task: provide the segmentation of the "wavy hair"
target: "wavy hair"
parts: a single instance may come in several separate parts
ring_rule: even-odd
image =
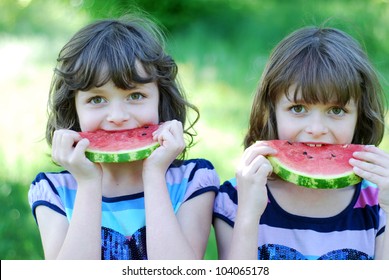
[[[48,105],[48,120],[46,130],[46,141],[51,145],[54,131],[61,128],[80,131],[79,123],[75,105],[75,93],[80,90],[86,91],[94,87],[102,86],[110,80],[120,89],[132,89],[134,84],[156,82],[159,90],[159,120],[162,122],[175,119],[181,121],[184,125],[184,133],[188,141],[188,145],[181,154],[180,158],[185,158],[187,149],[193,145],[193,139],[196,133],[193,127],[198,120],[200,115],[197,107],[188,102],[177,78],[178,67],[172,57],[165,52],[165,38],[163,32],[156,23],[144,16],[128,16],[118,19],[105,19],[89,24],[76,33],[59,53],[51,84]],[[139,61],[147,73],[147,77],[140,75],[136,66]],[[189,121],[187,109],[192,109],[195,114],[194,121]],[[185,127],[186,120],[190,123]]]

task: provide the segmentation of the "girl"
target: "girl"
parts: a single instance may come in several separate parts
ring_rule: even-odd
[[[211,163],[203,159],[183,160],[186,153],[184,134],[188,136],[189,146],[193,143],[193,134],[189,132],[199,115],[197,108],[186,101],[176,82],[177,66],[173,59],[164,52],[162,34],[152,21],[135,17],[124,20],[102,20],[82,28],[64,47],[59,54],[50,92],[49,111],[46,138],[52,149],[52,159],[67,170],[59,173],[40,173],[32,183],[29,193],[29,200],[40,231],[45,258],[53,259],[201,259],[205,251],[210,230],[214,197],[220,182]],[[94,164],[85,157],[85,151],[89,144],[88,140],[81,138],[78,132],[82,131],[130,129],[148,124],[162,124],[153,136],[161,145],[145,160],[128,163],[108,164]],[[183,129],[187,116],[187,109],[193,109],[197,116],[187,129]]]
[[[249,128],[244,141],[245,150],[236,169],[236,178],[226,182],[221,186],[214,205],[215,219],[214,223],[220,259],[389,259],[389,232],[385,231],[389,208],[389,154],[376,147],[382,141],[384,130],[384,97],[376,75],[364,52],[355,40],[340,30],[329,28],[306,27],[296,31],[288,36],[275,47],[263,74],[252,108]],[[355,152],[350,162],[356,174],[364,179],[360,184],[334,190],[320,190],[301,187],[282,180],[272,173],[272,166],[265,156],[278,153],[262,140],[279,139],[316,145],[356,143],[367,145],[363,152]]]

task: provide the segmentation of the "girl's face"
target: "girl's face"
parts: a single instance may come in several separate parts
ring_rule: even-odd
[[[156,83],[136,84],[136,88],[129,90],[124,90],[116,87],[111,80],[109,82],[102,86],[97,88],[93,88],[87,91],[78,91],[75,98],[76,107],[80,125],[81,131],[94,131],[99,129],[108,130],[121,130],[130,129],[142,126],[146,124],[159,124],[158,110],[159,102],[159,91]]]
[[[294,89],[292,87],[287,94],[280,97],[275,106],[277,125],[277,130],[279,139],[295,142],[338,144],[347,144],[351,143],[353,138],[357,120],[357,107],[355,101],[351,100],[343,107],[333,103],[324,104],[320,103],[314,104],[307,104],[302,100],[295,103],[293,100]],[[299,95],[296,99],[299,100]]]

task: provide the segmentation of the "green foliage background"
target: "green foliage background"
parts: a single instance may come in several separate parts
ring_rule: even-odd
[[[29,185],[39,171],[59,170],[50,161],[49,150],[44,140],[47,94],[56,57],[63,44],[83,25],[99,18],[120,16],[133,9],[140,8],[158,20],[166,29],[168,50],[179,63],[180,78],[188,96],[201,110],[201,119],[197,126],[198,136],[196,146],[190,151],[190,157],[206,157],[214,163],[222,181],[234,177],[234,165],[243,149],[241,143],[246,129],[253,93],[270,51],[279,40],[294,29],[307,25],[327,24],[347,31],[362,43],[379,72],[384,91],[389,94],[389,28],[389,3],[385,0],[320,0],[316,1],[288,0],[259,1],[251,0],[135,0],[131,1],[119,0],[0,0],[0,94],[1,98],[0,123],[0,158],[2,163],[0,171],[0,259],[42,259],[43,255],[38,231],[27,200]],[[205,259],[217,259],[217,252],[212,231]],[[381,146],[385,149],[389,148],[386,137]]]

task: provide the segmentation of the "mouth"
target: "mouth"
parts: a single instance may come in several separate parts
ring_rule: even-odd
[[[303,143],[306,145],[310,147],[321,147],[327,144],[321,143]]]

